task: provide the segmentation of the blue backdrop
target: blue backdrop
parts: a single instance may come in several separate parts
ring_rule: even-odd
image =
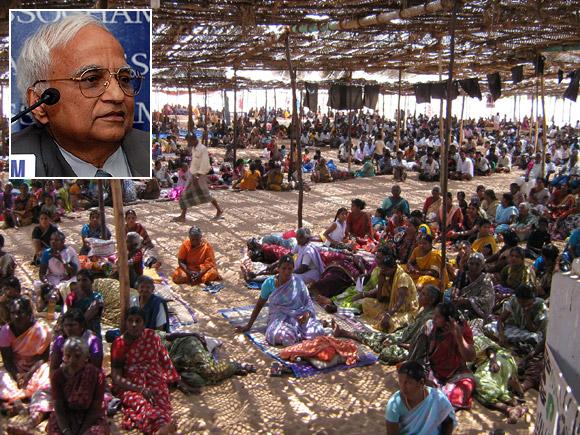
[[[150,132],[150,92],[151,88],[150,77],[151,54],[150,49],[150,25],[151,15],[149,10],[89,10],[80,12],[89,14],[104,23],[125,49],[127,63],[144,76],[143,86],[140,92],[135,98],[134,128]],[[44,24],[57,21],[65,16],[79,12],[64,10],[13,11],[10,15],[11,27],[10,45],[11,53],[11,111],[13,116],[27,106],[23,100],[16,84],[16,62],[25,40]],[[12,132],[18,131],[33,122],[31,117],[28,115],[12,124]]]

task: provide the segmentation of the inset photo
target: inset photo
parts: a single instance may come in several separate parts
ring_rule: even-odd
[[[10,10],[10,89],[12,113],[10,135],[10,178],[151,178],[150,96],[151,90],[151,9],[135,10]]]

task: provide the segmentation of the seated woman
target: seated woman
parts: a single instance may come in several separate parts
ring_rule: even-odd
[[[161,189],[160,184],[157,178],[153,177],[145,182],[145,186],[138,191],[137,195],[139,199],[150,200],[155,200],[160,197]]]
[[[538,387],[541,379],[544,367],[544,350],[548,318],[548,309],[544,300],[537,297],[533,288],[528,285],[520,285],[510,299],[504,302],[500,316],[497,322],[493,322],[484,326],[484,332],[491,338],[497,341],[500,345],[510,348],[523,358],[520,364],[519,371],[522,375],[522,389],[524,393],[529,389]]]
[[[496,296],[500,301],[512,294],[516,288],[522,284],[531,284],[532,278],[531,270],[525,263],[525,254],[523,248],[517,246],[509,250],[509,260],[507,265],[503,268],[499,274],[499,284],[495,285]]]
[[[517,376],[518,369],[514,358],[507,350],[497,346],[485,336],[475,338],[475,344],[478,356],[474,375],[477,385],[475,396],[478,401],[488,408],[504,413],[509,424],[514,424],[527,413],[527,408],[519,405],[509,388],[518,394],[523,395],[522,388]],[[479,354],[485,355],[480,359]]]
[[[424,328],[427,321],[432,319],[434,309],[442,301],[442,294],[435,286],[427,285],[420,291],[418,299],[420,309],[416,317],[406,326],[393,333],[388,334],[380,332],[352,332],[342,329],[334,322],[333,327],[333,333],[335,337],[349,338],[362,343],[371,348],[374,352],[379,354],[379,358],[382,363],[393,365],[408,360],[426,362],[427,354],[426,337],[424,333]]]
[[[509,259],[509,255],[511,248],[518,246],[519,241],[518,236],[511,230],[503,234],[503,238],[504,244],[499,251],[492,255],[486,258],[486,264],[485,271],[491,273],[499,273],[508,263]]]
[[[141,433],[147,433],[166,434],[175,433],[177,429],[176,424],[172,417],[172,409],[169,389],[169,385],[180,381],[180,377],[173,365],[167,352],[160,339],[153,330],[145,329],[145,314],[140,308],[132,307],[127,312],[125,321],[126,327],[125,333],[114,341],[111,348],[111,373],[115,395],[121,399],[123,407],[123,430],[137,429]]]
[[[260,171],[257,170],[254,161],[249,166],[249,170],[245,170],[243,174],[242,178],[233,183],[232,188],[239,190],[255,190],[259,187],[261,187],[261,176]]]
[[[175,270],[171,278],[175,284],[187,284],[192,285],[207,284],[212,282],[221,280],[216,264],[214,251],[211,245],[206,240],[202,238],[202,230],[198,227],[192,226],[189,231],[189,238],[183,242],[178,252],[177,257],[179,266]]]
[[[394,238],[394,248],[396,257],[401,264],[406,264],[417,245],[417,237],[420,233],[420,229],[423,225],[421,221],[417,217],[412,217],[407,220],[407,224],[404,232],[397,234]]]
[[[103,405],[105,389],[105,376],[102,370],[89,363],[89,347],[85,341],[77,337],[71,337],[66,340],[63,347],[64,363],[51,375],[51,390],[54,409],[50,416],[47,427],[47,434],[105,434],[110,434],[109,427]]]
[[[423,365],[414,361],[407,361],[398,367],[397,372],[400,389],[391,396],[387,404],[385,412],[387,435],[409,434],[418,435],[430,435],[435,434],[450,435],[457,424],[454,409],[446,395],[439,389],[426,386],[426,371]]]
[[[451,299],[453,303],[463,314],[465,318],[470,319],[480,318],[486,321],[489,317],[495,305],[495,294],[492,279],[490,274],[484,273],[485,258],[480,252],[474,252],[469,257],[467,261],[467,271],[461,270],[457,276],[451,291]]]
[[[455,307],[450,303],[443,302],[436,307],[432,321],[427,325],[429,363],[431,370],[429,377],[429,383],[433,386],[441,388],[448,398],[455,409],[470,409],[472,404],[472,395],[476,385],[473,375],[466,364],[474,360],[476,355],[475,353],[473,335],[470,327],[465,321],[461,320]]]
[[[374,177],[375,175],[375,168],[371,158],[371,156],[365,156],[363,165],[355,174],[356,177]]]
[[[364,317],[373,321],[375,328],[388,333],[393,332],[410,323],[418,311],[417,291],[414,282],[401,266],[397,265],[396,260],[393,256],[389,255],[382,258],[378,266],[380,270],[378,278],[377,288],[369,292],[363,292],[352,298],[353,302],[361,298],[362,311]]]
[[[510,227],[518,236],[520,241],[526,241],[529,237],[534,228],[537,226],[538,220],[537,216],[530,212],[531,208],[530,204],[526,202],[523,202],[518,206],[519,214],[510,226]]]
[[[574,212],[576,208],[576,197],[573,193],[573,189],[565,185],[560,188],[565,192],[560,198],[556,197],[554,192],[553,196],[548,203],[548,210],[547,214],[553,219],[565,218]]]
[[[55,338],[52,344],[50,352],[50,373],[53,374],[61,365],[63,361],[63,347],[67,339],[74,337],[79,338],[87,344],[89,351],[88,357],[91,364],[98,368],[102,368],[103,356],[103,350],[101,338],[96,336],[93,331],[87,329],[85,318],[81,310],[77,308],[71,308],[58,319],[62,329],[62,333]]]
[[[460,207],[453,205],[453,197],[451,192],[447,192],[447,209],[446,220],[447,221],[443,222],[443,204],[439,209],[437,216],[437,221],[440,233],[444,231],[447,233],[452,232],[456,232],[461,230],[463,225],[463,214]]]
[[[140,276],[136,281],[135,285],[137,289],[139,296],[131,297],[130,306],[139,308],[145,313],[145,328],[155,330],[169,332],[169,320],[167,302],[162,298],[154,294],[155,289],[154,280],[147,276]]]
[[[142,238],[137,232],[129,232],[126,236],[126,242],[128,259],[129,273],[129,279],[131,287],[135,287],[137,279],[142,276],[144,267],[143,262]]]
[[[498,248],[496,240],[491,229],[491,222],[487,219],[481,221],[478,227],[477,237],[473,243],[472,246],[473,251],[480,253],[486,258],[494,254],[498,251]]]
[[[538,296],[546,300],[550,296],[552,279],[556,269],[558,257],[560,252],[556,246],[552,244],[547,244],[542,248],[541,255],[535,261],[533,265],[533,285]]]
[[[144,262],[145,266],[151,262],[152,266],[158,268],[161,264],[155,251],[154,245],[147,231],[143,225],[137,221],[137,217],[136,212],[132,209],[128,209],[125,214],[125,229],[126,233],[135,232],[139,234],[142,238],[141,249],[143,250]]]
[[[433,250],[433,238],[427,234],[422,234],[418,239],[418,245],[413,251],[406,265],[406,271],[412,278],[418,288],[420,288],[427,284],[431,284],[440,287],[442,278],[443,281],[443,288],[447,287],[448,279],[447,269],[446,268],[441,272],[441,255],[439,251]]]
[[[281,167],[279,162],[275,162],[271,167],[267,174],[266,182],[266,186],[267,190],[276,191],[283,191],[283,183],[284,177],[282,172]]]
[[[504,193],[500,204],[497,208],[496,212],[495,221],[496,226],[495,233],[498,234],[503,233],[510,229],[510,225],[514,223],[517,218],[519,214],[519,210],[515,205],[513,201],[513,196],[509,193]]]
[[[496,215],[497,209],[500,204],[500,202],[497,198],[494,190],[490,189],[486,189],[488,190],[484,190],[483,196],[483,200],[481,203],[481,209],[485,212],[487,217],[490,221],[495,222]]]
[[[311,181],[316,182],[326,183],[332,181],[332,177],[328,168],[326,164],[326,160],[324,158],[320,158],[316,164],[313,171],[311,175]]]
[[[351,201],[351,211],[347,217],[346,236],[348,239],[351,235],[360,242],[366,242],[367,239],[373,237],[373,232],[370,215],[363,211],[366,206],[365,202],[357,198]]]
[[[50,239],[53,233],[58,231],[58,227],[51,223],[50,214],[41,212],[39,216],[39,224],[33,229],[32,236],[32,242],[34,251],[33,264],[35,265],[39,265],[42,252],[50,247]]]
[[[324,269],[324,264],[317,249],[310,243],[311,234],[309,228],[299,228],[296,232],[297,246],[292,250],[293,254],[297,255],[295,263],[294,275],[302,280],[306,285],[319,280],[321,274]]]
[[[13,409],[17,411],[22,407],[21,400],[27,398],[31,400],[29,410],[30,416],[35,425],[41,421],[43,414],[50,410],[45,391],[49,388],[49,368],[47,363],[49,355],[51,336],[49,328],[43,323],[37,321],[34,316],[31,300],[20,297],[12,301],[10,308],[10,323],[3,326],[0,330],[0,352],[5,370],[0,370],[0,401],[3,401],[2,407],[8,410]]]
[[[14,272],[16,265],[15,261],[13,256],[3,250],[5,242],[4,236],[0,234],[0,289],[5,281],[10,279],[14,277]]]
[[[50,248],[44,251],[40,259],[39,278],[41,282],[47,283],[54,287],[58,286],[62,282],[76,279],[76,274],[79,269],[79,260],[75,251],[72,247],[65,244],[66,238],[62,232],[56,231],[51,235],[50,242]]]
[[[29,225],[33,223],[34,215],[34,208],[36,205],[36,200],[33,194],[29,193],[29,186],[25,183],[23,183],[19,186],[20,194],[14,198],[14,207],[12,213],[12,215],[15,227],[20,227]]]
[[[337,247],[344,246],[345,239],[346,235],[346,223],[348,215],[348,209],[342,207],[338,209],[332,224],[327,228],[323,235],[330,244],[330,246]]]
[[[111,236],[110,230],[105,226],[105,233],[103,238],[101,233],[100,218],[100,212],[97,210],[92,210],[89,215],[89,223],[82,226],[81,233],[82,241],[83,245],[78,255],[88,255],[91,248],[87,239],[92,238],[107,240],[110,240]]]
[[[77,282],[71,286],[72,290],[66,298],[65,304],[68,309],[79,309],[83,315],[87,326],[87,329],[91,331],[101,340],[101,319],[103,311],[104,303],[102,294],[93,290],[92,286],[94,279],[91,273],[86,269],[81,269],[76,273]]]
[[[14,300],[21,296],[21,284],[18,278],[14,276],[4,279],[0,284],[0,327],[10,322],[10,306]]]
[[[235,375],[243,376],[256,371],[255,365],[222,359],[216,360],[210,350],[203,335],[192,332],[177,332],[171,333],[157,332],[167,350],[172,363],[180,375],[182,381],[178,387],[186,394],[195,393],[203,386],[216,384]]]
[[[278,274],[267,279],[262,286],[260,296],[249,320],[245,326],[236,328],[236,332],[243,333],[249,331],[253,325],[264,305],[269,301],[269,310],[267,326],[265,333],[266,339],[270,345],[277,345],[288,346],[323,334],[323,327],[317,319],[314,307],[306,286],[301,279],[293,275],[294,263],[291,256],[284,256],[279,260]]]

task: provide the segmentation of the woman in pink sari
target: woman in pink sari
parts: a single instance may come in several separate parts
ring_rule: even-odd
[[[22,406],[20,401],[24,399],[31,399],[30,411],[31,419],[36,423],[40,422],[44,413],[51,410],[45,394],[50,386],[48,361],[51,338],[50,331],[46,325],[35,320],[31,300],[20,297],[12,301],[10,308],[10,323],[3,326],[0,332],[0,351],[5,369],[0,371],[0,400],[6,403],[4,408],[17,408]]]
[[[127,311],[126,326],[126,332],[114,341],[111,350],[111,361],[113,385],[117,395],[122,400],[123,408],[123,429],[130,429],[136,428],[139,432],[147,434],[166,434],[175,433],[176,425],[172,417],[172,409],[170,400],[169,385],[180,381],[180,377],[173,365],[166,349],[154,331],[144,327],[145,317],[144,311],[137,307],[132,307]]]
[[[323,327],[317,319],[313,304],[306,286],[302,280],[293,273],[294,263],[291,256],[285,255],[279,261],[278,274],[267,279],[262,286],[260,295],[249,321],[245,326],[236,328],[237,332],[245,333],[251,329],[260,312],[267,302],[269,302],[269,312],[267,326],[265,333],[266,339],[271,345],[289,346],[323,334]]]

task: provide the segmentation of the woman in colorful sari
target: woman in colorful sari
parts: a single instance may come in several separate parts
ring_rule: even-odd
[[[387,405],[385,414],[387,435],[450,435],[457,424],[454,409],[446,395],[439,389],[426,386],[426,370],[419,362],[409,361],[402,364],[397,370],[400,390],[394,393],[390,398]]]
[[[525,250],[521,247],[517,246],[510,249],[508,264],[503,268],[499,274],[499,284],[495,285],[496,295],[500,301],[511,295],[517,287],[523,284],[529,284],[532,282],[533,278],[531,270],[525,263]]]
[[[183,242],[178,252],[177,257],[179,266],[175,270],[171,278],[175,284],[183,284],[196,285],[204,283],[207,284],[212,282],[221,280],[216,264],[214,251],[211,245],[206,240],[202,238],[202,231],[198,226],[192,226],[189,231],[189,238]]]
[[[297,255],[295,265],[294,275],[302,280],[307,285],[308,285],[319,280],[321,274],[324,269],[324,264],[318,251],[310,242],[311,234],[309,228],[299,228],[296,232],[297,245],[293,250],[293,254]]]
[[[439,251],[435,251],[432,246],[433,240],[431,236],[427,234],[423,234],[418,240],[418,245],[413,251],[406,265],[406,271],[412,278],[418,288],[420,288],[427,284],[431,284],[439,287],[443,278],[443,285],[447,288],[448,278],[446,267],[441,275],[441,255]]]
[[[169,332],[169,320],[167,302],[162,298],[154,294],[155,286],[153,279],[147,276],[142,276],[137,279],[135,285],[139,295],[130,299],[130,306],[137,307],[144,311],[145,317],[145,328],[160,331]]]
[[[172,408],[170,398],[169,385],[180,381],[180,377],[173,365],[167,352],[160,339],[153,330],[145,329],[145,314],[140,308],[132,307],[127,311],[126,320],[126,331],[122,336],[115,339],[111,348],[111,372],[114,390],[123,403],[123,428],[127,430],[136,429],[141,433],[150,434],[166,434],[175,433],[177,429],[176,424],[172,417]]]
[[[452,304],[443,302],[436,307],[432,321],[427,324],[429,362],[431,370],[429,377],[429,382],[432,386],[441,388],[448,398],[455,409],[470,409],[472,404],[472,395],[476,385],[473,375],[467,367],[466,363],[474,360],[476,356],[472,331],[467,322],[460,320],[457,310]]]
[[[481,253],[484,257],[488,257],[497,252],[499,248],[498,248],[496,240],[491,229],[491,222],[487,219],[480,222],[479,229],[477,235],[477,239],[473,242],[472,246],[472,250],[476,252]]]
[[[408,360],[426,362],[427,356],[427,343],[424,328],[427,321],[431,320],[435,307],[442,301],[442,295],[438,288],[428,284],[421,291],[418,298],[420,310],[415,318],[406,326],[393,333],[388,334],[380,332],[353,332],[342,329],[337,324],[333,322],[333,336],[338,337],[349,338],[359,342],[371,348],[375,353],[379,354],[379,359],[381,363],[392,365]]]
[[[446,220],[447,221],[443,222],[443,205],[439,208],[437,216],[437,220],[439,227],[440,232],[444,231],[447,233],[451,231],[455,232],[461,230],[463,223],[463,214],[460,207],[453,205],[453,197],[451,192],[448,192],[447,199],[447,209]]]
[[[530,212],[531,208],[530,204],[526,202],[523,202],[518,206],[519,214],[514,221],[509,227],[518,235],[520,241],[527,241],[532,231],[537,227],[538,221],[538,217],[534,214]]]
[[[47,433],[51,435],[84,434],[106,435],[110,433],[109,426],[104,411],[103,404],[105,389],[105,376],[101,369],[89,363],[89,347],[85,341],[77,337],[71,337],[66,340],[63,347],[64,363],[51,375],[51,391],[54,404],[54,410],[50,416],[47,427]]]
[[[469,257],[467,261],[467,271],[461,270],[458,274],[451,292],[451,299],[453,303],[464,315],[468,319],[480,318],[487,321],[495,304],[495,294],[492,280],[490,274],[484,273],[485,258],[480,252],[474,252]]]
[[[374,177],[375,175],[375,168],[372,161],[370,156],[366,156],[364,159],[364,163],[362,167],[355,173],[355,177]]]
[[[13,407],[15,409],[22,406],[20,401],[29,397],[31,401],[29,412],[34,425],[38,424],[42,419],[43,414],[50,411],[50,404],[46,398],[46,391],[49,387],[49,367],[47,363],[49,355],[51,336],[49,328],[43,323],[38,322],[34,317],[31,300],[20,297],[14,300],[10,306],[10,323],[3,326],[0,332],[0,352],[5,370],[0,370],[0,400],[8,403],[5,408]]]
[[[363,316],[374,323],[375,328],[388,333],[393,332],[408,324],[415,316],[418,310],[417,291],[414,283],[410,276],[396,263],[396,259],[390,255],[384,257],[378,266],[380,270],[377,288],[369,292],[362,292],[354,297],[352,301],[361,299]]]
[[[87,328],[93,332],[97,337],[101,338],[101,320],[104,304],[103,298],[101,293],[94,291],[92,287],[94,279],[90,272],[86,269],[82,269],[76,274],[77,281],[74,285],[71,283],[73,290],[65,299],[65,304],[69,309],[76,308],[82,312],[86,322]]]
[[[576,207],[576,197],[573,193],[572,189],[565,185],[560,189],[564,191],[564,193],[561,198],[558,198],[554,192],[553,196],[548,203],[548,212],[549,216],[553,219],[564,218],[573,213]]]
[[[56,231],[51,235],[50,242],[50,248],[45,250],[42,254],[40,261],[39,275],[40,281],[45,282],[54,287],[62,282],[76,279],[76,274],[79,269],[79,259],[74,249],[70,246],[65,245],[65,236],[61,231]]]
[[[55,338],[51,346],[50,355],[50,373],[54,373],[61,365],[63,361],[63,346],[67,339],[74,337],[80,338],[87,344],[89,351],[89,362],[96,367],[101,368],[103,359],[103,349],[101,339],[94,334],[90,329],[87,329],[85,319],[82,312],[76,308],[71,308],[59,318],[62,328],[62,333]]]
[[[271,165],[271,169],[268,171],[266,179],[266,189],[273,191],[282,191],[282,186],[284,179],[279,162],[275,162]]]
[[[33,223],[34,215],[34,208],[36,204],[36,200],[33,194],[29,193],[29,187],[27,183],[23,183],[19,186],[20,194],[14,198],[14,206],[12,214],[15,226],[20,227],[29,225]]]
[[[347,220],[346,233],[346,237],[352,236],[357,239],[357,241],[366,243],[366,240],[373,235],[373,231],[370,217],[367,213],[363,211],[366,206],[365,202],[357,198],[351,201],[351,211],[348,215]]]
[[[260,296],[248,322],[245,326],[236,328],[237,332],[244,333],[250,330],[265,304],[269,301],[269,310],[267,326],[265,333],[267,342],[272,345],[289,346],[315,337],[323,334],[323,327],[316,317],[315,309],[305,284],[301,279],[293,275],[294,263],[291,256],[284,256],[279,260],[278,274],[267,279],[262,286]]]
[[[79,250],[79,255],[88,255],[91,248],[88,239],[93,238],[105,240],[110,240],[111,236],[110,230],[105,226],[105,233],[103,238],[101,234],[100,213],[98,210],[92,210],[89,215],[89,223],[83,225],[81,232],[82,241],[83,245],[80,251]]]

